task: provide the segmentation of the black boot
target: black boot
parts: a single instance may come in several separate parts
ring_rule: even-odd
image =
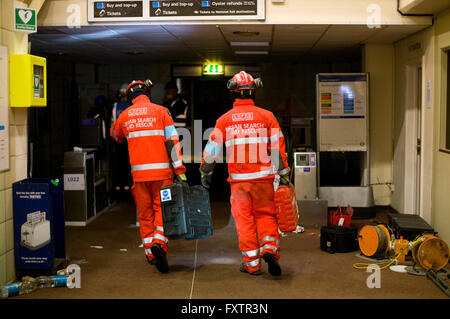
[[[244,273],[249,273],[251,275],[257,276],[261,275],[261,271],[259,270],[258,270],[254,272],[249,272],[245,269],[244,264],[245,263],[241,263],[240,267],[240,271]]]
[[[266,263],[268,264],[268,269],[269,273],[273,276],[280,276],[282,272],[279,264],[274,255],[271,254],[266,252],[266,253],[263,254],[263,258]]]
[[[150,260],[148,256],[146,254],[146,259],[149,264],[152,265],[156,265],[156,259],[154,259]]]
[[[157,269],[162,273],[167,273],[168,271],[168,266],[167,255],[165,251],[162,248],[160,244],[153,244],[151,248],[152,253],[155,257],[156,258],[156,262],[155,264]]]

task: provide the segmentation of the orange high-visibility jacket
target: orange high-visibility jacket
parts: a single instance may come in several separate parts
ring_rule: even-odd
[[[135,182],[162,180],[173,178],[173,169],[176,175],[185,173],[185,167],[182,161],[181,149],[177,132],[174,126],[174,123],[167,108],[156,104],[151,103],[147,96],[141,94],[133,101],[133,105],[122,112],[111,128],[111,136],[115,141],[120,143],[126,138],[128,142],[128,147],[132,177]]]
[[[284,137],[277,121],[272,112],[255,106],[252,99],[239,99],[234,102],[232,109],[219,118],[206,146],[203,153],[203,158],[200,170],[204,175],[211,175],[216,162],[221,158],[224,144],[226,149],[229,176],[228,181],[233,182],[255,180],[274,179],[274,171],[281,175],[289,173]]]

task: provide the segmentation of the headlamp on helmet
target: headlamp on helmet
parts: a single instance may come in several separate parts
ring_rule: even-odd
[[[227,83],[227,87],[231,92],[234,98],[246,99],[250,98],[255,99],[255,92],[257,88],[263,87],[262,80],[259,78],[254,79],[252,76],[244,71],[242,71],[234,75]]]
[[[152,81],[148,79],[144,81],[137,80],[133,81],[129,84],[127,89],[126,92],[126,97],[129,102],[132,103],[132,101],[140,95],[145,94],[150,100],[151,96],[151,87],[153,86]]]

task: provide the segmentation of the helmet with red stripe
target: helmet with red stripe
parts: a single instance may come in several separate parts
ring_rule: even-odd
[[[233,76],[227,83],[227,87],[232,93],[235,98],[254,98],[256,88],[259,88],[263,86],[260,78],[255,79],[249,74],[244,71],[241,71]]]
[[[148,79],[144,81],[136,80],[132,81],[128,86],[125,94],[127,99],[131,104],[133,100],[140,95],[145,94],[150,100],[151,96],[151,92],[152,82]]]

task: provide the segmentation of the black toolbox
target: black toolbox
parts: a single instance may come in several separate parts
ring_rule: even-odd
[[[164,234],[170,239],[177,239],[184,238],[189,240],[209,238],[213,233],[213,227],[211,215],[211,210],[209,197],[209,193],[203,186],[190,186],[186,183],[182,182],[178,182],[164,187],[160,190],[162,214],[164,229]]]
[[[389,225],[393,232],[395,237],[398,238],[402,237],[407,240],[412,241],[418,236],[425,234],[430,234],[435,235],[436,233],[434,230],[424,219],[417,215],[394,213],[388,213]]]
[[[330,226],[323,226],[320,230],[320,249],[327,252],[332,253],[338,252],[339,253],[345,253],[355,251],[359,249],[358,238],[358,232],[356,228],[351,227],[347,227],[337,226],[332,225]]]

